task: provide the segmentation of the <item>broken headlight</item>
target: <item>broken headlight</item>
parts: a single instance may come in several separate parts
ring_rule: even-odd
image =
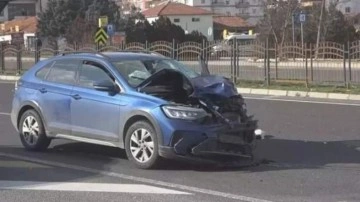
[[[162,108],[167,117],[177,119],[191,120],[195,120],[206,117],[208,115],[206,111],[204,109],[198,108],[189,107],[181,106],[163,106]]]

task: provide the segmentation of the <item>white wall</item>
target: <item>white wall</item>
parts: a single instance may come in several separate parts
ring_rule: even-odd
[[[241,0],[217,0],[217,3],[211,3],[214,1],[210,0],[205,0],[204,3],[200,0],[172,0],[174,1],[201,8],[218,14],[236,16],[245,16],[248,22],[251,23],[255,23],[262,19],[264,14],[264,10],[263,3],[267,0],[242,0],[245,2],[238,8],[237,9],[236,4]]]
[[[209,27],[213,32],[213,20],[212,16],[208,15],[199,15],[195,16],[167,16],[173,24],[180,26],[184,30],[188,32],[186,33],[190,33],[193,31],[198,31],[208,38],[208,40],[213,40],[213,33],[210,34],[212,35],[208,35]],[[152,18],[147,18],[150,24],[158,19],[158,17],[150,17]],[[197,22],[192,22],[192,18],[198,18],[201,20]],[[174,22],[174,19],[178,19],[181,21],[177,22]]]
[[[189,33],[190,33],[193,31],[198,31],[208,38],[208,40],[213,40],[213,32],[211,36],[208,35],[208,30],[210,29],[208,28],[213,29],[213,20],[212,16],[206,15],[199,15],[197,16],[167,16],[171,21],[174,24],[180,26],[186,31]],[[193,23],[192,18],[198,18],[201,20],[197,22],[194,22]],[[181,21],[179,22],[174,22],[174,19],[178,19]]]

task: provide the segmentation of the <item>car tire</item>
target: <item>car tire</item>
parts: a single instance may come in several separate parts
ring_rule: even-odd
[[[126,133],[125,142],[125,148],[128,159],[133,163],[139,168],[144,169],[152,169],[158,167],[160,163],[161,159],[159,153],[159,149],[157,135],[155,130],[152,125],[145,121],[138,121],[130,126]]]
[[[38,113],[34,110],[28,110],[22,114],[18,127],[21,141],[26,150],[33,151],[42,151],[47,149],[51,142],[51,138],[50,140],[46,135],[45,129],[41,118]]]

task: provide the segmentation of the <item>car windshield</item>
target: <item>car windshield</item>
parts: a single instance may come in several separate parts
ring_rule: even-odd
[[[171,69],[176,70],[180,72],[184,75],[189,78],[194,78],[199,76],[199,73],[198,73],[180,62],[170,59],[152,59],[150,60],[128,60],[114,61],[112,62],[118,71],[127,81],[132,87],[136,87],[142,83],[145,80],[157,72],[163,69]]]

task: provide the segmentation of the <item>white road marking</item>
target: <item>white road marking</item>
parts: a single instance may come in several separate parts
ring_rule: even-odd
[[[217,191],[208,189],[204,189],[196,187],[172,183],[161,181],[140,177],[133,176],[124,174],[106,171],[99,170],[81,166],[73,165],[52,161],[36,159],[37,158],[26,157],[18,155],[3,153],[0,152],[0,156],[2,156],[27,161],[48,165],[52,166],[59,167],[76,170],[86,172],[93,173],[99,175],[114,177],[121,179],[131,180],[132,181],[159,186],[176,189],[190,192],[210,195],[220,197],[239,200],[247,202],[271,202],[271,201],[250,197],[245,196],[241,195],[222,192]]]
[[[272,101],[289,102],[307,103],[314,104],[325,104],[334,105],[351,106],[360,106],[360,102],[359,104],[353,103],[349,103],[333,102],[315,101],[300,100],[282,99],[278,98],[260,97],[244,97],[245,99],[254,100],[259,100]]]
[[[0,112],[0,115],[8,116],[12,115],[10,113]]]
[[[0,181],[0,189],[17,190],[31,190],[54,191],[62,191],[85,192],[100,192],[123,193],[130,193],[153,194],[171,194],[190,195],[190,193],[178,191],[146,185],[138,184],[121,184],[99,183],[91,183],[69,182],[44,182],[22,181]]]

